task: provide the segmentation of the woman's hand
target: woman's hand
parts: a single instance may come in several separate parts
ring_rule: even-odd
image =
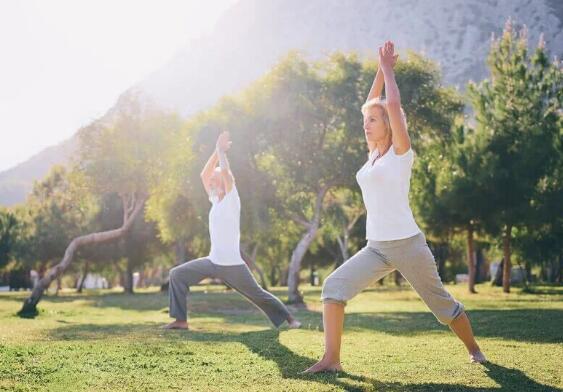
[[[232,143],[230,140],[230,136],[228,131],[223,131],[219,136],[217,140],[216,146],[217,150],[221,152],[225,152],[230,148]]]
[[[396,63],[398,56],[394,52],[394,44],[390,41],[386,41],[382,47],[379,47],[379,65],[384,72],[388,70],[392,70]]]
[[[367,97],[366,102],[372,99],[380,97],[382,93],[384,85],[384,76],[383,71],[380,64],[370,90]],[[396,63],[399,56],[397,53],[393,57],[392,67],[394,67]]]

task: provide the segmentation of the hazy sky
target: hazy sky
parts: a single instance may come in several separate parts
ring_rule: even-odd
[[[120,93],[166,63],[183,45],[212,29],[221,13],[237,0],[67,0],[0,0],[0,172],[25,160],[42,149],[68,138],[81,126],[101,115],[112,106]]]

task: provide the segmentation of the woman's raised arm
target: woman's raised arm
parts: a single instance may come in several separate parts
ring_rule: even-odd
[[[411,146],[410,142],[410,138],[408,134],[406,120],[401,107],[401,101],[399,89],[395,79],[393,67],[395,57],[394,50],[394,46],[391,41],[387,41],[384,46],[379,48],[379,53],[380,67],[384,75],[384,79],[386,95],[386,102],[392,134],[392,143],[396,154],[399,155],[403,154],[409,150]]]

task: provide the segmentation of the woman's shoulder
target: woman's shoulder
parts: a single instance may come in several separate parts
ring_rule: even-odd
[[[414,152],[411,146],[407,149],[409,150],[397,152],[395,148],[393,147],[392,146],[391,151],[393,156],[399,159],[409,159],[414,157]]]

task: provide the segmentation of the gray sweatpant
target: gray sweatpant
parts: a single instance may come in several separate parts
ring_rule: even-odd
[[[208,258],[199,258],[172,268],[169,275],[169,309],[170,317],[182,320],[187,320],[187,297],[188,286],[195,285],[205,278],[219,278],[226,284],[240,293],[262,310],[275,326],[279,327],[290,315],[288,310],[280,300],[260,287],[245,264],[229,266],[218,265],[213,263]]]
[[[465,310],[463,305],[452,297],[445,289],[438,274],[436,264],[423,234],[421,233],[406,239],[390,241],[368,241],[367,245],[338,268],[325,280],[321,298],[323,302],[331,302],[344,304],[370,284],[382,278],[394,270],[398,270],[412,286],[432,312],[441,324],[448,325]]]

